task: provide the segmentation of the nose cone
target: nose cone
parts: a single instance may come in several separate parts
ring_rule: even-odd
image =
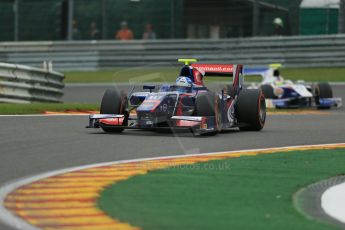
[[[138,107],[137,111],[140,112],[150,112],[148,111],[154,112],[155,110],[161,103],[164,100],[165,96],[166,95],[155,94],[157,93],[153,93],[149,95],[148,95],[141,105]]]
[[[153,102],[145,101],[138,107],[137,111],[140,112],[147,112],[152,111],[152,113],[155,109],[156,108],[159,106],[160,102],[161,101]]]

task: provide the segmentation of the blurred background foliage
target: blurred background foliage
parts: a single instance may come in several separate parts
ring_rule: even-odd
[[[73,17],[80,35],[77,39],[87,40],[91,39],[90,32],[90,23],[95,22],[101,35],[100,39],[114,39],[116,31],[120,28],[120,23],[126,20],[136,39],[141,39],[146,24],[152,24],[158,39],[183,38],[199,39],[206,38],[223,38],[257,36],[269,36],[274,34],[273,20],[278,17],[282,20],[282,35],[300,35],[333,34],[338,32],[338,9],[333,7],[320,7],[304,8],[300,7],[302,0],[263,0],[257,1],[247,0],[129,0],[74,0]],[[15,12],[17,12],[18,30],[18,40],[23,41],[48,40],[66,40],[67,36],[69,0],[1,0],[0,5],[0,41],[14,41],[15,25]],[[258,5],[258,15],[254,13],[255,1]],[[253,28],[255,23],[258,28],[256,33]],[[16,3],[19,11],[14,11]]]

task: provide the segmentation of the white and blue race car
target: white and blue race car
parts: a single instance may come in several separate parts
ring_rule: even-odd
[[[279,69],[280,65],[278,64],[273,64],[268,67],[260,68],[248,68],[243,71],[246,76],[253,75],[260,75],[264,78],[260,83],[256,84],[254,83],[247,88],[260,88],[265,96],[266,100],[266,106],[269,108],[296,108],[315,107],[319,109],[329,109],[332,107],[340,107],[342,104],[342,99],[340,98],[333,97],[333,92],[331,86],[327,82],[319,83],[309,84],[302,80],[299,80],[295,82],[283,79],[280,75]]]

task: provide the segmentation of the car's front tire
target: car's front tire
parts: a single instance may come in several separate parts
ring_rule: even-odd
[[[263,94],[264,94],[265,98],[270,99],[276,99],[277,97],[274,93],[274,89],[271,85],[267,84],[263,84],[265,85],[261,85],[261,87],[260,87]]]
[[[203,93],[199,94],[196,98],[195,105],[195,110],[194,115],[197,116],[205,117],[214,116],[216,117],[217,113],[217,107],[216,102],[218,99],[216,94],[211,92],[205,92],[207,93]],[[204,136],[209,136],[216,135],[218,132],[218,127],[216,127],[216,131],[206,133],[200,135]]]
[[[327,98],[332,98],[333,96],[333,92],[331,86],[328,84],[330,83],[318,83],[315,88],[314,91],[314,98],[318,109],[330,109],[330,107],[321,107],[320,104],[320,99]]]
[[[120,92],[116,89],[107,89],[103,96],[101,104],[100,113],[103,114],[125,114],[125,113],[127,106],[127,95],[122,92]],[[105,132],[114,133],[119,133],[123,131],[123,128],[111,127],[113,126],[106,125],[101,123],[100,126]]]

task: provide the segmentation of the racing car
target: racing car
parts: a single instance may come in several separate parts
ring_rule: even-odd
[[[157,88],[153,85],[144,85],[142,92],[131,92],[128,96],[124,92],[116,89],[110,89],[106,90],[101,103],[100,114],[93,114],[89,116],[89,124],[86,128],[100,128],[109,133],[119,133],[126,129],[158,130],[163,129],[178,130],[182,129],[191,131],[194,135],[214,135],[223,130],[237,127],[241,130],[252,131],[260,131],[264,126],[266,118],[266,109],[265,98],[260,89],[243,89],[243,65],[221,64],[198,64],[196,59],[180,59],[177,61],[185,63],[184,64],[174,84],[164,84]],[[205,85],[203,79],[209,76],[216,76],[233,77],[232,81],[222,89],[220,93],[211,92]]]
[[[307,84],[305,81],[301,80],[294,82],[288,80],[284,80],[280,75],[279,68],[282,66],[279,64],[272,64],[267,68],[248,68],[243,72],[247,75],[261,75],[263,78],[262,82],[258,84],[253,84],[247,88],[256,89],[260,88],[265,96],[267,107],[274,108],[294,108],[315,107],[319,109],[329,109],[332,107],[340,107],[342,104],[342,99],[333,97],[333,92],[331,87],[327,82],[312,84]]]

